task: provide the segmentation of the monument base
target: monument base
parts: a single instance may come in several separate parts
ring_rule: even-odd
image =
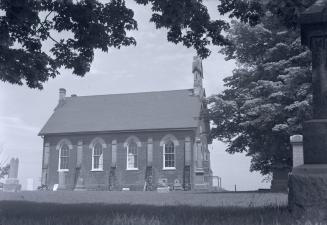
[[[314,120],[305,121],[303,125],[303,138],[304,160],[304,164],[323,164],[327,162],[326,145],[327,147],[327,119],[312,119]]]
[[[166,193],[170,192],[170,188],[168,187],[157,187],[157,192],[160,193]]]
[[[274,192],[287,192],[288,190],[288,177],[289,169],[287,168],[277,168],[273,170],[273,174],[271,184],[271,191]]]
[[[327,164],[304,164],[293,169],[289,176],[289,186],[288,205],[293,215],[297,218],[309,219],[321,221],[327,221]]]
[[[8,192],[17,192],[21,190],[21,185],[19,184],[19,180],[14,178],[10,178],[6,179],[4,184],[3,187],[3,191]]]

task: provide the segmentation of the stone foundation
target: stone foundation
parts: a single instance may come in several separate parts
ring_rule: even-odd
[[[301,166],[295,167],[292,172],[289,176],[289,207],[293,215],[299,218],[312,219],[322,221],[327,221],[327,164],[306,164]]]

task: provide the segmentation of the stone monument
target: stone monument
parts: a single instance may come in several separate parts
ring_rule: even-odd
[[[318,220],[327,220],[327,12],[327,0],[318,0],[300,16],[302,44],[308,46],[312,52],[312,76],[313,98],[313,119],[304,123],[303,138],[303,143],[304,165],[294,167],[289,177],[289,207],[294,216],[309,218],[314,218]]]
[[[19,185],[18,174],[18,168],[19,162],[18,158],[12,158],[10,161],[10,165],[8,177],[5,181],[3,188],[3,191],[11,192],[15,192],[20,191],[21,187],[20,183]]]

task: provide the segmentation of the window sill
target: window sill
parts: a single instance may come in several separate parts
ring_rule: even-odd
[[[176,168],[174,167],[165,167],[167,168],[163,168],[163,170],[176,170]]]
[[[57,172],[69,172],[69,169],[58,169]]]
[[[93,172],[103,172],[105,170],[101,169],[93,169],[89,171]]]
[[[126,170],[131,171],[136,171],[140,169],[136,168],[126,168]]]

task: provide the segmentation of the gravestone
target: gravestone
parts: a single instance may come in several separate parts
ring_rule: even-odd
[[[301,135],[294,135],[290,137],[290,141],[292,145],[292,155],[293,167],[296,167],[304,164],[303,157],[303,136]]]
[[[27,181],[26,190],[29,191],[33,191],[34,189],[34,182],[33,178],[28,178]]]
[[[53,191],[57,191],[58,189],[58,184],[54,184],[52,191],[53,189]]]
[[[318,220],[327,220],[327,12],[327,0],[318,0],[300,16],[302,44],[308,46],[312,52],[312,78],[313,100],[313,119],[305,122],[303,128],[303,142],[304,164],[293,168],[289,178],[289,207],[294,216],[310,218],[311,217]]]
[[[158,184],[157,191],[159,193],[167,193],[171,190],[170,189],[168,185],[168,181],[167,178],[161,178],[158,180]]]
[[[21,187],[20,183],[19,185],[18,175],[18,171],[19,159],[17,158],[12,158],[10,161],[10,166],[9,170],[8,177],[5,181],[3,188],[3,191],[11,192],[15,192],[20,191]]]
[[[183,190],[182,185],[179,179],[175,179],[174,182],[173,186],[173,190]]]

